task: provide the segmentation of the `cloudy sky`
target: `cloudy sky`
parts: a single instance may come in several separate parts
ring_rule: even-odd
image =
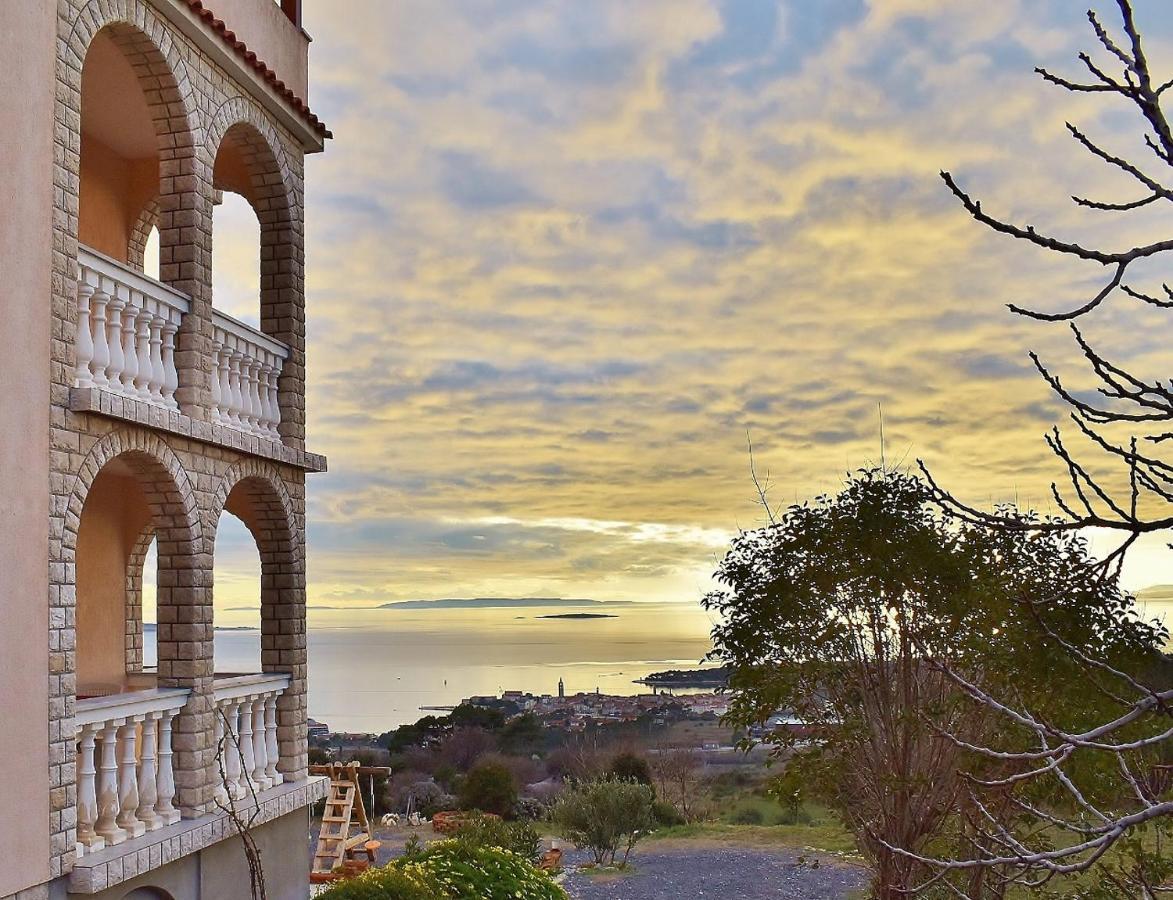
[[[1139,127],[1124,107],[1047,88],[1031,71],[1036,63],[1076,75],[1075,51],[1092,45],[1082,5],[1066,0],[427,0],[308,2],[312,105],[336,133],[325,154],[307,160],[311,448],[329,455],[331,472],[310,481],[311,602],[359,603],[422,597],[538,596],[697,601],[729,536],[762,521],[748,472],[747,432],[780,504],[834,489],[846,471],[879,459],[878,410],[882,404],[889,463],[925,459],[944,483],[978,504],[1015,498],[1047,508],[1047,486],[1059,473],[1040,437],[1064,412],[1030,368],[1027,349],[1038,349],[1077,389],[1090,386],[1062,326],[1026,322],[1005,311],[1006,301],[1059,310],[1083,302],[1098,287],[1099,267],[1065,264],[986,232],[966,216],[936,176],[944,167],[1000,214],[1114,248],[1170,226],[1166,215],[1079,214],[1068,198],[1135,199],[1133,186],[1079,151],[1062,126],[1069,119],[1120,152],[1137,150]],[[1086,323],[1091,339],[1144,374],[1160,374],[1171,319],[1118,299]],[[217,255],[218,304],[255,319],[249,255]],[[1156,0],[1141,0],[1151,57],[1173,65],[1173,11]],[[1153,551],[1141,581],[1173,581]],[[229,227],[240,212],[230,203],[216,214]]]

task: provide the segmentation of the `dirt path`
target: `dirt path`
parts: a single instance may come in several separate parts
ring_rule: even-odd
[[[663,842],[639,848],[633,857],[633,871],[629,874],[592,877],[578,867],[590,860],[578,852],[570,854],[564,886],[574,900],[685,900],[709,898],[752,900],[844,900],[858,894],[866,885],[867,875],[863,869],[837,860],[798,850],[746,848],[726,843],[716,844]]]

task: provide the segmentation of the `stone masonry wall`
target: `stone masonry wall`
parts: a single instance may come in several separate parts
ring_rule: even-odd
[[[76,284],[82,67],[89,44],[98,32],[106,29],[133,65],[152,112],[159,143],[161,188],[152,212],[160,231],[160,279],[191,297],[191,309],[180,330],[176,360],[180,375],[180,432],[210,421],[212,364],[211,230],[216,152],[230,131],[248,139],[253,183],[264,188],[258,215],[262,229],[262,329],[292,350],[280,379],[281,434],[286,447],[304,449],[304,305],[302,149],[243,88],[165,20],[146,0],[59,0],[53,244],[51,381],[50,698],[52,876],[68,873],[74,862],[76,788],[73,711],[76,700],[76,537],[88,488],[106,463],[117,458],[131,465],[151,505],[159,551],[159,642],[161,683],[191,688],[193,698],[175,725],[174,742],[178,802],[188,816],[207,811],[211,798],[212,566],[216,523],[234,487],[243,484],[264,501],[266,524],[255,530],[262,554],[264,669],[290,672],[294,681],[279,710],[282,769],[290,780],[305,779],[305,472],[300,468],[91,411],[74,412],[70,403],[77,318]],[[141,662],[141,626],[131,621],[127,636],[128,663]]]

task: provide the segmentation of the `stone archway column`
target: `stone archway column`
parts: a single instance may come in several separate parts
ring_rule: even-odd
[[[215,752],[212,696],[214,673],[212,607],[212,555],[203,552],[179,553],[167,534],[161,531],[158,536],[159,573],[158,578],[158,678],[160,687],[184,687],[191,691],[188,702],[173,723],[172,734],[173,765],[176,790],[176,803],[185,819],[198,817],[211,809],[213,787],[209,775]]]
[[[263,671],[285,673],[290,676],[290,685],[277,700],[277,736],[279,751],[279,768],[286,781],[304,780],[308,775],[307,726],[308,704],[307,698],[308,660],[306,625],[305,516],[298,513],[292,540],[286,545],[262,551],[261,621],[262,667]],[[304,476],[299,483],[287,483],[294,506],[304,505]]]

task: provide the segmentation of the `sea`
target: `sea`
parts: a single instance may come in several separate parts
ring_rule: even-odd
[[[454,706],[465,698],[514,690],[555,695],[561,679],[568,694],[599,691],[605,694],[629,695],[651,691],[635,681],[658,670],[699,667],[710,649],[711,618],[698,604],[635,602],[581,606],[567,605],[473,608],[310,609],[307,614],[309,665],[309,715],[336,731],[382,733],[428,714],[428,707]],[[256,611],[216,610],[215,664],[218,672],[259,671],[260,650]],[[148,631],[144,643],[144,663],[154,664],[154,634]],[[603,618],[544,618],[569,614],[607,615]]]
[[[454,706],[466,697],[516,690],[555,695],[561,679],[568,694],[598,690],[605,694],[628,695],[649,691],[636,680],[662,669],[698,668],[710,649],[711,616],[697,604],[641,602],[575,605],[562,600],[553,605],[490,607],[404,606],[374,609],[311,608],[308,613],[309,715],[336,731],[382,733],[426,715],[432,708]],[[216,665],[217,672],[259,671],[260,652],[256,610],[217,610]],[[1173,626],[1173,598],[1163,597],[1146,603],[1144,612]],[[154,663],[153,633],[146,633],[145,663]],[[548,618],[570,613],[606,616],[599,618]]]

